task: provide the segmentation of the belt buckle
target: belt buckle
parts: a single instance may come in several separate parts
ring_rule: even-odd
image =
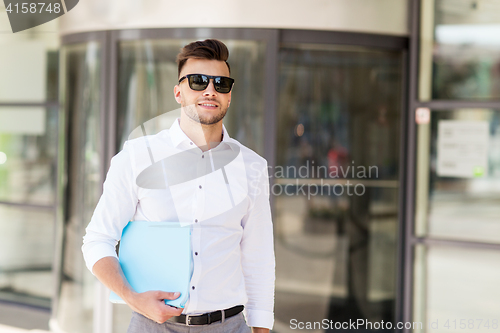
[[[196,324],[192,325],[191,323],[191,319],[192,317],[196,317],[197,316],[190,315],[186,315],[186,326],[196,326]],[[207,325],[211,323],[210,319],[211,321],[210,313],[205,314],[207,315]]]

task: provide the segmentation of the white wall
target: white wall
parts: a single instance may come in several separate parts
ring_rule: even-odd
[[[159,0],[82,0],[75,8],[59,19],[61,35],[85,31],[134,28],[213,27],[279,28],[330,30],[375,33],[395,35],[408,35],[407,12],[408,0],[246,0],[221,0],[211,1],[193,0],[183,1]]]

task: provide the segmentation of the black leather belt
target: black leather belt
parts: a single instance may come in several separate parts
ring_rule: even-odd
[[[201,315],[183,315],[171,317],[171,321],[182,323],[188,326],[197,325],[207,325],[222,320],[223,316],[222,317],[222,312],[224,312],[224,318],[226,319],[234,316],[238,314],[243,311],[244,307],[243,305],[239,305],[228,309],[215,311],[210,313],[208,313]]]

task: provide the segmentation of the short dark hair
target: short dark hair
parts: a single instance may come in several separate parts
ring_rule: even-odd
[[[176,61],[178,65],[178,75],[180,76],[181,71],[186,62],[189,58],[213,60],[224,61],[228,67],[230,73],[230,67],[227,61],[229,56],[229,52],[225,44],[220,41],[216,39],[207,39],[203,41],[196,41],[189,44],[181,48],[180,52],[177,56]]]

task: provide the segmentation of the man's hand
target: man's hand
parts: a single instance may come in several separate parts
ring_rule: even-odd
[[[125,300],[132,310],[158,323],[162,324],[173,316],[178,316],[182,313],[183,309],[178,308],[166,305],[164,301],[165,299],[172,300],[177,299],[181,294],[177,292],[149,291],[142,293],[131,293]]]
[[[252,327],[252,333],[269,333],[270,330],[266,328],[254,327]]]
[[[177,299],[180,295],[180,293],[158,291],[150,291],[142,293],[138,293],[133,290],[124,276],[122,269],[117,259],[113,257],[104,257],[95,263],[92,270],[96,277],[105,285],[120,297],[136,312],[158,323],[163,323],[173,316],[179,316],[183,310],[178,308],[167,305],[164,302],[165,299],[172,300]]]

